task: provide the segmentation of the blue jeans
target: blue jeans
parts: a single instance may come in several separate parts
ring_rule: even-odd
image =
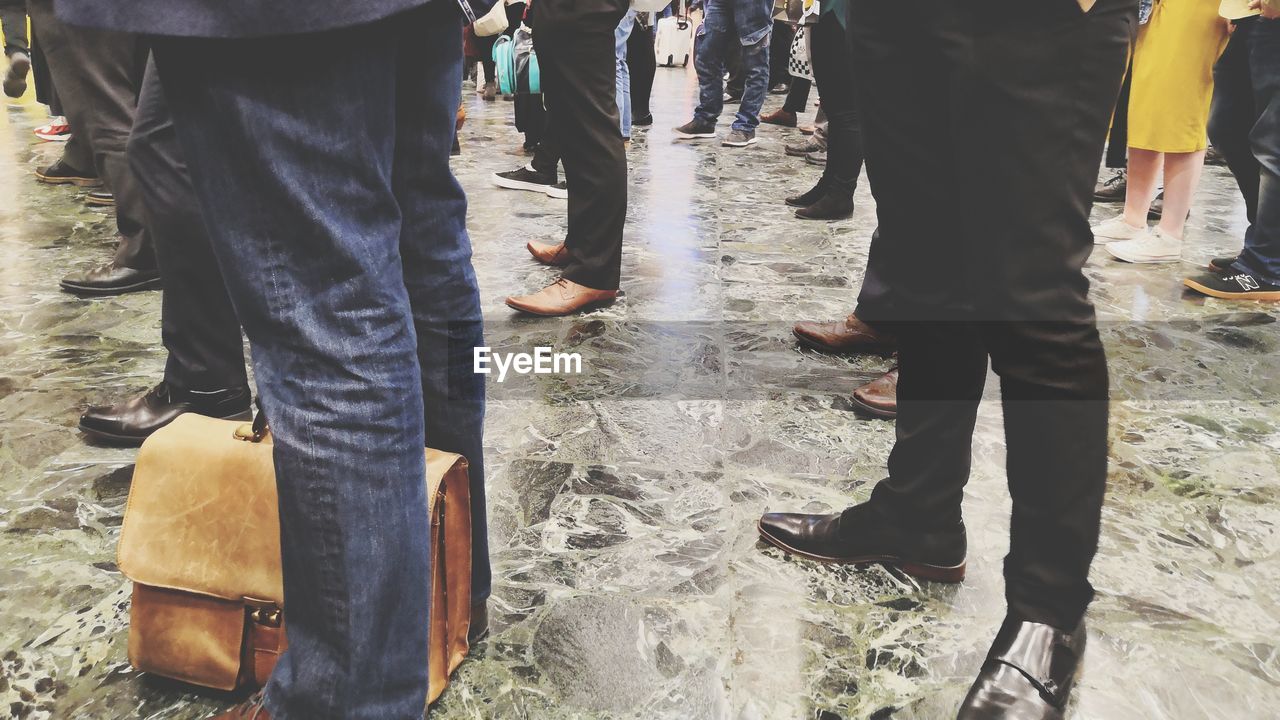
[[[633,8],[628,10],[615,30],[615,52],[617,69],[616,76],[616,101],[620,116],[620,129],[623,137],[629,139],[631,135],[632,121],[630,91],[630,80],[629,67],[627,61],[627,44],[635,23],[636,12]]]
[[[261,399],[272,425],[279,497],[289,646],[266,688],[266,706],[275,720],[422,720],[428,684],[429,530],[424,483],[424,445],[462,453],[470,460],[476,540],[475,599],[489,595],[481,442],[484,402],[482,378],[471,373],[472,348],[482,342],[481,311],[465,223],[466,199],[448,164],[461,81],[460,10],[451,3],[435,3],[374,23],[332,32],[243,40],[156,39],[156,60],[220,266],[250,343]]]
[[[1238,183],[1245,201],[1249,225],[1245,235],[1244,247],[1234,267],[1238,272],[1247,272],[1272,284],[1280,284],[1280,74],[1274,69],[1280,66],[1280,21],[1257,17],[1239,21],[1226,49],[1215,67],[1215,93],[1209,127],[1211,141],[1222,153]]]
[[[767,0],[706,0],[704,21],[697,30],[694,58],[699,84],[699,102],[694,118],[714,124],[723,110],[725,57],[732,43],[741,43],[745,78],[744,93],[732,128],[752,132],[759,124],[759,114],[768,90],[769,72],[769,43],[772,24],[769,13],[772,6]]]

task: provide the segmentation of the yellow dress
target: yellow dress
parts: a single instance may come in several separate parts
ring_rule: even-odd
[[[1150,21],[1140,28],[1135,49],[1132,86],[1129,109],[1128,146],[1136,148],[1161,152],[1182,153],[1206,149],[1207,124],[1213,89],[1212,67],[1225,47],[1228,37],[1227,26],[1218,13],[1219,0],[1155,0]]]

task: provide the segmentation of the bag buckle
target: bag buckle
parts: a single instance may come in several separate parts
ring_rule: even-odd
[[[250,619],[256,624],[277,629],[282,623],[282,610],[274,602],[245,598],[244,602],[250,609]]]

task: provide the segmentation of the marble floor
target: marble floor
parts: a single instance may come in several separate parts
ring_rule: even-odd
[[[630,151],[632,189],[623,272],[625,297],[611,308],[569,319],[517,319],[501,302],[509,292],[538,288],[554,276],[526,258],[525,239],[562,236],[564,201],[493,188],[489,174],[525,163],[507,102],[485,103],[466,87],[467,121],[455,167],[471,197],[470,222],[491,345],[508,351],[542,344],[582,353],[586,372],[576,377],[524,377],[491,384],[487,436],[495,590],[491,637],[476,648],[431,716],[442,719],[935,720],[954,712],[1003,614],[1001,559],[1007,550],[1008,512],[998,391],[992,382],[980,416],[965,510],[971,534],[969,579],[960,587],[929,586],[877,567],[860,571],[790,559],[758,543],[753,522],[765,508],[822,511],[860,499],[883,474],[894,426],[852,414],[847,395],[888,366],[881,358],[833,358],[796,348],[789,331],[793,319],[843,317],[854,300],[874,223],[874,204],[863,182],[854,219],[833,223],[796,221],[780,201],[785,192],[808,188],[820,171],[781,152],[798,131],[764,127],[759,145],[745,150],[676,143],[669,128],[686,121],[695,100],[692,70],[659,69],[654,95],[655,126],[637,130]],[[1180,266],[1124,266],[1097,252],[1088,267],[1113,370],[1112,460],[1085,671],[1070,713],[1080,720],[1276,718],[1280,683],[1280,307],[1188,297],[1178,280],[1213,256],[1237,249],[1244,208],[1226,171],[1212,166],[1205,173]],[[36,185],[31,172],[59,152],[30,135],[44,113],[29,97],[0,114],[0,717],[198,719],[225,706],[227,698],[138,675],[126,663],[127,584],[112,561],[135,453],[89,445],[74,427],[84,406],[143,390],[162,374],[158,293],[89,301],[58,292],[58,277],[107,257],[113,242],[109,215],[86,208],[74,189]]]

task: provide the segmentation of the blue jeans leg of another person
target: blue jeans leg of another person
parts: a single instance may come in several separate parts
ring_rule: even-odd
[[[616,101],[620,116],[620,130],[623,137],[630,139],[632,126],[629,67],[627,61],[627,47],[628,41],[635,24],[636,12],[633,8],[628,10],[615,31],[615,51],[617,71],[616,90]]]
[[[759,40],[742,48],[742,60],[745,70],[744,93],[732,127],[739,130],[753,131],[759,126],[759,115],[768,91],[770,56],[770,36],[767,34]]]
[[[704,7],[704,19],[696,33],[694,55],[694,63],[699,85],[699,103],[695,111],[695,118],[714,124],[723,110],[725,56],[730,42],[737,42],[732,25],[732,7],[728,0],[707,0]]]
[[[1256,219],[1247,236],[1245,246],[1237,264],[1238,268],[1249,272],[1271,283],[1280,284],[1280,70],[1280,20],[1272,20],[1259,17],[1254,20],[1249,39],[1249,66],[1257,118],[1249,135],[1250,146],[1259,168],[1259,191]]]
[[[464,377],[454,361],[480,340],[478,303],[464,224],[465,199],[446,167],[462,73],[458,9],[449,3],[439,3],[354,29],[257,40],[156,39],[155,55],[220,264],[252,347],[255,373],[274,434],[290,644],[265,690],[268,709],[276,719],[417,720],[423,716],[427,687],[430,557],[422,449],[430,426],[453,425],[434,445],[468,447],[474,469],[479,463],[482,386]]]

